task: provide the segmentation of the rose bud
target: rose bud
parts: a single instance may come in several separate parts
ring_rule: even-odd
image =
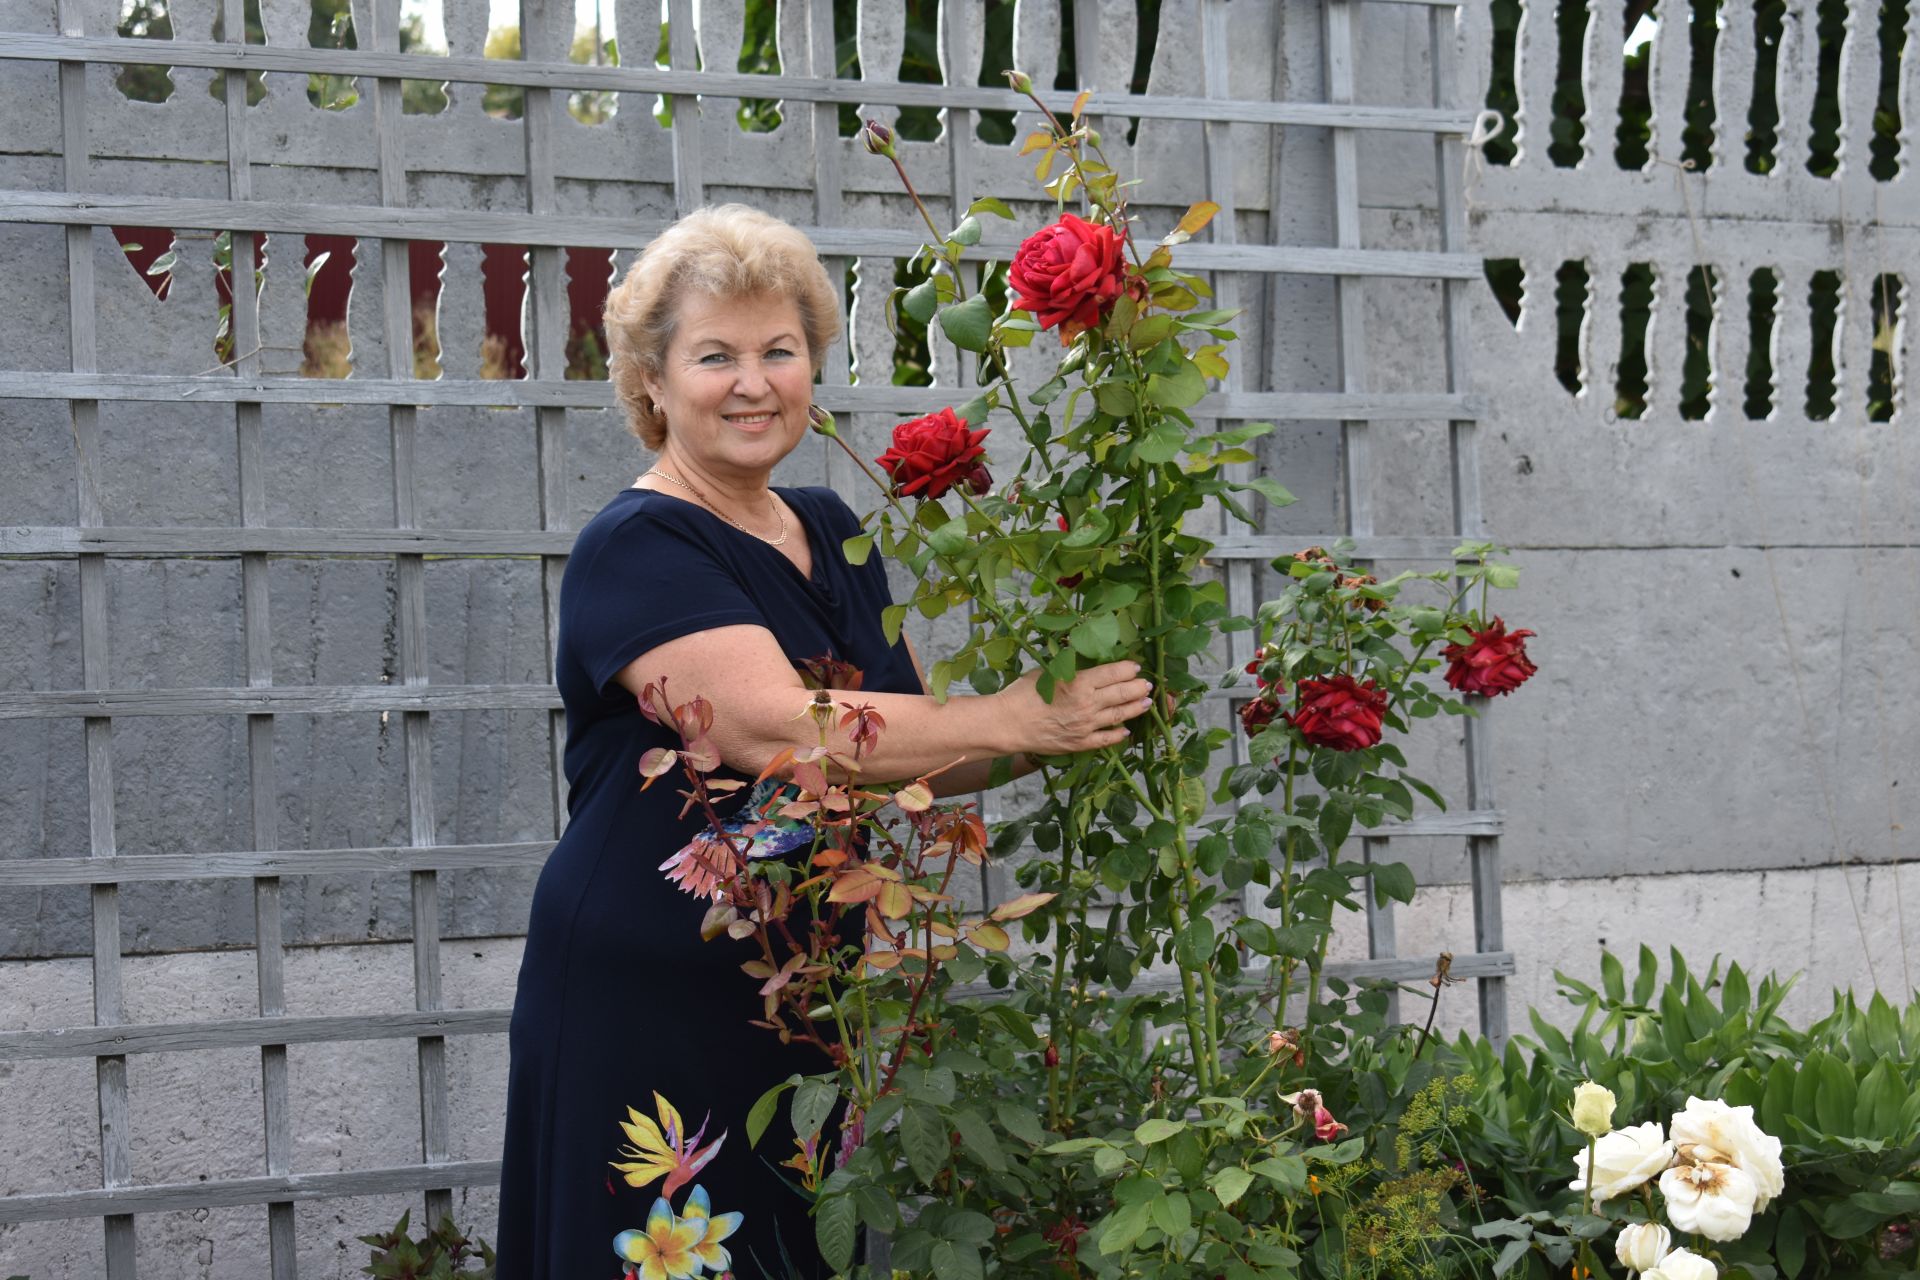
[[[1018,70],[1007,70],[1004,74],[1012,90],[1019,93],[1028,94],[1032,93],[1032,81],[1028,75]]]
[[[1448,685],[1461,692],[1486,696],[1503,695],[1520,686],[1538,670],[1526,656],[1524,640],[1536,634],[1529,630],[1506,632],[1503,620],[1497,615],[1486,629],[1474,632],[1468,645],[1448,644],[1442,653],[1449,664],[1444,677]]]
[[[837,429],[834,417],[818,405],[809,405],[808,418],[811,429],[816,433],[829,438],[838,438]]]
[[[967,475],[963,483],[976,496],[983,495],[990,490],[992,481],[990,473],[984,465],[976,465]]]
[[[894,482],[896,491],[901,497],[920,496],[935,500],[959,484],[972,484],[974,473],[985,469],[978,461],[986,453],[982,442],[990,429],[972,429],[948,407],[934,413],[896,425],[889,448],[876,460]]]
[[[870,154],[891,159],[895,157],[893,131],[877,120],[868,119],[861,131],[861,139],[865,148]]]
[[[1671,1234],[1666,1228],[1654,1223],[1641,1223],[1622,1227],[1616,1242],[1616,1256],[1623,1266],[1634,1272],[1647,1272],[1657,1267],[1671,1249]]]
[[[1612,1117],[1618,1100],[1611,1091],[1591,1081],[1586,1081],[1575,1088],[1571,1110],[1572,1122],[1579,1131],[1592,1138],[1603,1137],[1612,1130]]]
[[[1059,1067],[1060,1057],[1057,1047],[1050,1038],[1044,1048],[1043,1057],[1044,1066],[1048,1069],[1053,1069]]]
[[[1300,706],[1284,716],[1310,744],[1342,751],[1364,750],[1378,744],[1382,735],[1382,717],[1388,706],[1387,696],[1371,680],[1357,681],[1350,675],[1342,674],[1323,679],[1301,679],[1298,684]]]

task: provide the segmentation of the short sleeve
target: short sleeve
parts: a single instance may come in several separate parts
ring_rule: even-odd
[[[575,573],[572,564],[563,589],[562,622],[570,655],[602,694],[620,671],[645,652],[681,636],[729,625],[768,625],[764,617],[730,567],[707,546],[672,523],[636,514],[613,527]]]

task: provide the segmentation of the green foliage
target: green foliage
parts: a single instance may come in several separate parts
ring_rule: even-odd
[[[1915,1263],[1911,1252],[1882,1253],[1910,1237],[1920,1212],[1920,1003],[1899,1011],[1877,994],[1863,1007],[1851,994],[1835,993],[1831,1011],[1807,1029],[1793,1028],[1778,1012],[1792,984],[1769,976],[1754,982],[1739,966],[1714,963],[1697,975],[1675,950],[1663,982],[1658,958],[1643,947],[1631,980],[1618,958],[1604,954],[1598,987],[1557,974],[1564,995],[1580,1011],[1571,1032],[1562,1032],[1535,1011],[1532,1037],[1516,1037],[1501,1054],[1484,1041],[1461,1038],[1452,1054],[1477,1083],[1463,1151],[1475,1177],[1489,1181],[1529,1259],[1526,1274],[1546,1278],[1557,1263],[1545,1245],[1582,1224],[1573,1195],[1565,1189],[1581,1139],[1561,1117],[1575,1085],[1590,1078],[1618,1096],[1616,1125],[1666,1120],[1694,1096],[1752,1107],[1761,1130],[1782,1140],[1787,1189],[1738,1241],[1715,1248],[1725,1275],[1755,1280],[1909,1275]]]
[[[494,1251],[482,1241],[467,1238],[448,1217],[443,1217],[438,1225],[417,1239],[410,1232],[410,1209],[391,1231],[358,1237],[373,1249],[370,1265],[361,1270],[376,1280],[492,1280],[495,1274]]]

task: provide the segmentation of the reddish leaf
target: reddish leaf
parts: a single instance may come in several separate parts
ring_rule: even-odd
[[[1010,921],[1024,917],[1053,900],[1057,895],[1052,892],[1024,894],[1002,903],[991,911],[991,918],[996,921]]]

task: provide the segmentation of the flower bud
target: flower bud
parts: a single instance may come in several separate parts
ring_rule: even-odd
[[[1059,1067],[1060,1056],[1056,1045],[1049,1038],[1043,1053],[1044,1066],[1049,1070]]]
[[[1643,1280],[1716,1280],[1718,1269],[1713,1262],[1684,1248],[1678,1248],[1668,1253],[1654,1270],[1643,1274]]]
[[[834,417],[818,405],[809,405],[808,418],[811,429],[816,433],[829,438],[838,439],[837,428]]]
[[[1579,1131],[1596,1140],[1612,1131],[1612,1118],[1616,1105],[1616,1097],[1611,1091],[1588,1080],[1575,1088],[1572,1106],[1572,1122]]]
[[[1082,867],[1074,870],[1070,879],[1071,886],[1076,890],[1084,892],[1092,890],[1096,883],[1096,877],[1090,869]]]
[[[964,485],[976,496],[984,495],[990,490],[992,482],[990,471],[983,465],[975,465],[967,474],[963,481]]]
[[[1616,1242],[1616,1255],[1622,1265],[1635,1272],[1645,1272],[1654,1269],[1669,1252],[1672,1237],[1666,1227],[1653,1223],[1641,1223],[1622,1228]]]
[[[1012,90],[1019,93],[1028,94],[1032,93],[1032,81],[1028,75],[1018,70],[1009,70],[1004,73]]]
[[[869,154],[893,159],[895,156],[893,131],[877,120],[868,119],[861,132],[862,143]]]

